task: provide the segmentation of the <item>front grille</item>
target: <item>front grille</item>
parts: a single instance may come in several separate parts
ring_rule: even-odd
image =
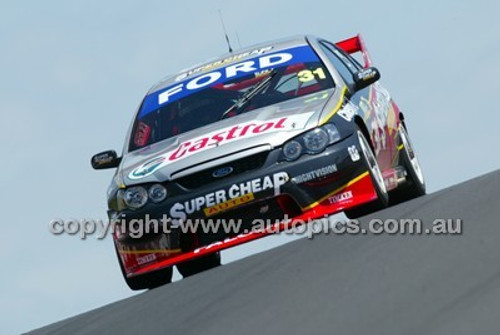
[[[177,183],[181,186],[188,189],[195,189],[223,179],[229,177],[259,168],[263,166],[269,153],[270,152],[267,151],[258,153],[247,157],[223,164],[185,176],[176,180]],[[233,169],[231,173],[226,176],[217,178],[213,177],[214,171],[225,167],[230,167]]]

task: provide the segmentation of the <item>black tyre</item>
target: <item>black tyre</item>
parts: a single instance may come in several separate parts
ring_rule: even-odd
[[[159,270],[149,273],[129,278],[127,277],[123,267],[122,262],[117,249],[115,249],[122,274],[127,284],[131,290],[151,289],[167,284],[171,282],[173,269],[170,267]]]
[[[403,147],[400,151],[400,161],[407,173],[405,183],[397,188],[391,195],[391,203],[399,203],[425,195],[426,189],[425,181],[419,161],[407,132],[406,127],[402,125],[399,130],[399,134],[400,142]]]
[[[389,197],[382,174],[375,156],[371,147],[368,141],[361,130],[358,127],[357,133],[359,144],[361,151],[363,160],[368,169],[377,194],[377,199],[369,203],[361,205],[355,208],[351,209],[345,211],[346,216],[351,219],[357,218],[387,207],[389,202]]]
[[[219,266],[221,265],[220,253],[216,253],[212,254],[198,258],[194,260],[181,263],[176,265],[179,272],[183,277],[187,277]]]

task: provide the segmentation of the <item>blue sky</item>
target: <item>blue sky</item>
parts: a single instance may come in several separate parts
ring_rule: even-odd
[[[112,171],[97,172],[90,169],[89,159],[92,154],[105,149],[120,149],[133,112],[150,86],[163,77],[227,51],[217,11],[222,9],[233,46],[237,48],[236,30],[243,45],[301,33],[311,33],[335,41],[362,32],[377,67],[381,70],[383,82],[405,113],[410,132],[422,163],[430,192],[496,169],[500,166],[498,125],[500,120],[497,101],[500,73],[500,22],[497,17],[499,2],[427,1],[405,3],[398,1],[357,2],[309,1],[184,1],[175,3],[163,1],[48,1],[1,1],[0,6],[0,141],[3,151],[0,167],[1,207],[3,211],[1,246],[2,277],[0,281],[0,333],[15,333],[28,330],[132,295],[121,278],[111,241],[80,240],[75,237],[55,237],[48,233],[48,222],[55,218],[104,218],[106,209],[105,191],[111,177]],[[274,238],[228,253],[229,259],[235,259],[287,240]]]

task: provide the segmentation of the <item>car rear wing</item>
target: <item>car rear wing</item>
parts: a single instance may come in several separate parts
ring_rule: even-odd
[[[337,46],[349,54],[353,54],[359,52],[361,52],[363,59],[365,68],[372,66],[371,58],[367,50],[363,40],[360,34],[358,35],[336,43],[336,47]]]

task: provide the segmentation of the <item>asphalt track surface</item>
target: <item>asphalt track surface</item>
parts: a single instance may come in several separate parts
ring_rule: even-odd
[[[362,219],[363,223],[374,217],[421,219],[428,228],[436,218],[459,218],[463,220],[463,234],[450,236],[382,235],[320,235],[311,240],[302,239],[221,267],[35,330],[33,334],[293,334],[500,334],[500,170],[464,183],[388,209]]]

